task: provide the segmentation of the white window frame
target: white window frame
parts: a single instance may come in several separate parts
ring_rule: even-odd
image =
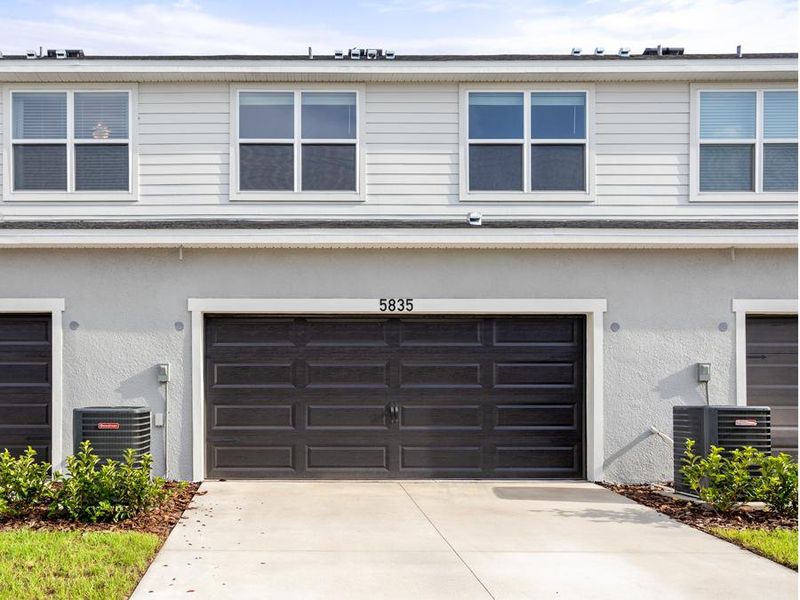
[[[4,157],[3,164],[3,202],[135,202],[138,196],[138,161],[137,134],[135,125],[138,112],[138,86],[113,84],[65,85],[50,84],[24,87],[7,87],[3,94],[3,119],[7,126],[7,132],[3,146]],[[48,92],[61,92],[67,94],[67,137],[63,139],[49,140],[44,139],[30,140],[13,140],[12,93],[44,93]],[[103,140],[76,139],[74,133],[74,96],[76,92],[113,92],[126,93],[128,97],[128,138]],[[67,144],[67,190],[15,190],[13,182],[13,144],[47,144]],[[75,144],[128,144],[128,190],[75,190]]]
[[[365,145],[364,141],[365,97],[365,85],[333,86],[324,84],[289,86],[282,84],[271,85],[267,84],[239,85],[230,86],[230,198],[235,201],[278,202],[363,202],[365,198]],[[294,154],[294,190],[240,190],[239,149],[240,145],[239,128],[239,95],[243,92],[281,92],[294,94],[294,140],[279,139],[244,138],[240,143],[258,143],[293,144]],[[302,92],[331,92],[356,94],[356,139],[307,139],[302,137]],[[356,190],[306,191],[301,190],[302,174],[302,146],[304,144],[338,144],[355,145],[356,151]]]
[[[595,154],[593,146],[593,134],[595,127],[594,84],[580,84],[572,85],[559,83],[557,87],[543,84],[529,84],[512,87],[507,84],[477,86],[473,84],[459,86],[459,162],[461,166],[459,180],[459,199],[463,202],[551,202],[556,203],[567,202],[594,203]],[[523,144],[523,191],[470,191],[469,186],[469,145],[474,144]],[[586,96],[586,127],[585,138],[564,140],[546,139],[533,139],[531,133],[531,93],[566,93],[583,92]],[[495,140],[491,139],[469,140],[469,94],[475,92],[523,93],[523,138]],[[535,144],[567,144],[576,145],[583,144],[585,148],[584,175],[585,187],[583,191],[563,190],[548,190],[536,191],[532,190],[531,148]]]
[[[690,84],[691,105],[690,110],[691,139],[689,152],[690,168],[690,191],[689,200],[693,202],[724,202],[793,203],[797,202],[798,192],[794,191],[781,192],[771,191],[763,192],[763,147],[765,143],[797,143],[799,138],[771,138],[767,140],[763,137],[763,99],[765,91],[790,91],[797,92],[797,88],[793,88],[781,83],[766,83],[753,86],[745,86],[734,84]],[[756,138],[741,138],[701,140],[700,135],[700,92],[756,92]],[[700,144],[754,144],[754,191],[701,192],[699,187],[700,181]]]

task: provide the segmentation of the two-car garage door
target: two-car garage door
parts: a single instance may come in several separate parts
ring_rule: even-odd
[[[208,478],[377,478],[582,477],[584,472],[584,319],[580,317],[306,317],[208,316],[205,325],[206,454]]]

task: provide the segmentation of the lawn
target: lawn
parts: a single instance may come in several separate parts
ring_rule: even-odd
[[[767,530],[750,528],[746,529],[715,528],[710,530],[716,535],[781,564],[796,569],[798,568],[798,531],[782,529]]]
[[[0,600],[74,599],[123,600],[130,595],[158,549],[160,542],[158,535],[137,532],[71,531],[40,531],[18,529],[0,531]]]

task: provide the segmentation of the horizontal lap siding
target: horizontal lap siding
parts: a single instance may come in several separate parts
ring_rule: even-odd
[[[645,86],[628,84],[600,84],[596,87],[594,141],[596,177],[596,196],[598,204],[653,205],[682,204],[688,202],[689,170],[689,84],[654,84]]]
[[[369,201],[383,205],[435,204],[446,205],[458,200],[458,86],[399,86],[368,86],[366,94],[365,132],[367,193]]]
[[[230,120],[229,89],[228,85],[141,84],[139,88],[138,102],[139,108],[138,127],[140,202],[151,204],[216,204],[227,201],[229,180],[229,134]]]

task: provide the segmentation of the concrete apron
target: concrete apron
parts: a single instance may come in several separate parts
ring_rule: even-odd
[[[598,486],[583,482],[418,481],[410,482],[227,482],[205,482],[192,507],[178,524],[135,591],[134,600],[159,598],[402,599],[436,600],[503,599],[647,599],[651,598],[751,600],[755,598],[786,600],[797,598],[797,577],[795,572],[668,518]]]

